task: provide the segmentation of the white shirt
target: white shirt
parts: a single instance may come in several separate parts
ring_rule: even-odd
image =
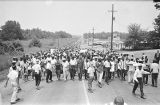
[[[129,69],[129,71],[135,71],[135,69],[133,65],[135,62],[131,61],[129,61],[128,63]]]
[[[69,70],[69,63],[70,62],[66,61],[62,63],[63,69],[65,71]]]
[[[53,59],[51,57],[47,57],[46,61],[51,61]]]
[[[54,65],[55,65],[57,61],[58,60],[54,59],[52,61],[51,59],[51,64]]]
[[[36,73],[39,73],[41,69],[41,66],[38,64],[34,64],[36,65],[33,65],[32,69],[35,70]]]
[[[70,63],[72,65],[76,65],[77,64],[76,60],[71,60]]]
[[[152,63],[151,65],[151,69],[153,69],[152,73],[158,73],[159,71],[159,65],[156,63]]]
[[[11,84],[17,84],[16,79],[17,81],[18,76],[18,72],[15,70],[11,70],[7,76],[10,80],[11,82]]]
[[[95,69],[93,68],[95,67],[89,67],[88,70],[89,76],[94,76]]]
[[[47,69],[51,70],[52,68],[52,67],[51,63],[47,63],[46,65],[46,69]]]
[[[111,66],[109,61],[106,60],[104,63],[105,68],[106,67],[110,67]]]
[[[36,64],[36,58],[32,58],[33,65],[34,64]]]
[[[137,78],[142,78],[142,75],[145,74],[150,74],[150,73],[145,71],[142,69],[143,70],[136,69],[135,73],[134,74],[134,80],[138,81]]]

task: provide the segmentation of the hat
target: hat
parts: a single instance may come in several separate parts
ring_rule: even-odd
[[[16,64],[16,60],[15,62],[13,59],[12,64]]]

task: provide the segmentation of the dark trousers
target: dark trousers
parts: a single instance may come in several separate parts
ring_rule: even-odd
[[[143,74],[143,82],[144,84],[148,84],[148,74]]]
[[[35,82],[36,86],[39,86],[40,84],[41,79],[41,75],[36,73],[34,74],[35,78]]]
[[[107,84],[109,80],[109,76],[110,68],[109,67],[105,67],[105,81]]]
[[[118,68],[117,71],[117,75],[119,79],[121,76],[121,72]]]
[[[73,66],[71,66],[70,72],[70,76],[73,81],[75,74],[76,70],[75,72],[75,67]]]
[[[152,86],[157,86],[158,73],[152,73]]]
[[[91,90],[92,90],[92,83],[94,79],[94,77],[90,76],[89,75],[88,82],[88,89]]]
[[[94,75],[94,79],[97,80],[97,75],[96,71],[98,70],[95,70]]]
[[[46,81],[47,82],[49,81],[47,80],[52,80],[52,74],[51,70],[47,69],[46,72],[47,72]]]
[[[79,80],[82,80],[82,71],[83,69],[82,68],[78,68],[79,70],[78,74]]]
[[[124,70],[123,68],[121,71],[121,79],[124,80],[125,80],[126,72],[125,68]]]
[[[61,74],[61,70],[56,70],[57,79],[60,80]]]
[[[84,70],[85,75],[85,79],[88,79],[88,75],[87,70]]]
[[[136,90],[138,86],[139,83],[141,95],[142,98],[144,96],[143,89],[143,83],[142,78],[137,78],[138,82],[134,81],[134,85],[132,93],[133,92],[134,94]]]
[[[32,79],[34,79],[35,75],[35,71],[33,69],[32,71]]]

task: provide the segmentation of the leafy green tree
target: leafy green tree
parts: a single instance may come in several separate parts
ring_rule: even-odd
[[[128,27],[129,36],[128,37],[125,42],[125,46],[128,46],[126,47],[130,46],[134,49],[138,49],[138,45],[142,39],[141,36],[141,31],[142,33],[140,25],[136,24],[130,24]]]
[[[21,39],[19,40],[23,39],[22,32],[21,28],[19,23],[15,21],[10,21],[10,20],[6,22],[5,25],[1,26],[1,30],[2,28],[0,38],[5,41],[8,40],[10,40]]]

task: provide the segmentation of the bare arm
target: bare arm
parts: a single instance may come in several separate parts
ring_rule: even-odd
[[[8,77],[4,86],[6,89],[9,79]]]

